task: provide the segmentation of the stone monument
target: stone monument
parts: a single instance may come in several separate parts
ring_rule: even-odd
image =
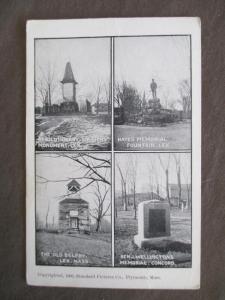
[[[151,245],[155,238],[165,237],[170,236],[170,208],[169,203],[165,201],[155,200],[151,200],[147,201],[144,201],[138,204],[138,234],[134,236],[134,241],[137,246],[141,248],[143,247],[147,247],[150,242]]]

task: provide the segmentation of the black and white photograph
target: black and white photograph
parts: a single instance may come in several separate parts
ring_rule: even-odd
[[[44,151],[53,150],[82,150],[99,151],[110,150],[111,146],[111,80],[110,76],[111,68],[110,63],[111,47],[109,38],[69,38],[65,39],[35,39],[35,126],[36,150]]]
[[[162,268],[190,268],[192,264],[192,249],[191,234],[192,222],[191,211],[192,207],[191,186],[191,158],[190,153],[115,153],[115,266],[120,267],[139,267]]]
[[[74,153],[59,152],[55,153],[40,153],[36,154],[36,265],[62,266],[111,266],[111,162],[111,158],[110,154],[104,153]]]
[[[198,288],[200,280],[201,166],[201,34],[199,18],[92,18],[72,20],[30,20],[27,25],[26,126],[26,195],[27,283],[33,285],[97,288],[159,289]]]
[[[116,37],[114,41],[114,59],[115,71],[114,94],[114,149],[119,151],[128,150],[132,151],[139,150],[147,151],[154,150],[189,150],[191,147],[191,115],[192,107],[191,84],[191,37],[187,35],[183,36],[178,36],[158,36]]]

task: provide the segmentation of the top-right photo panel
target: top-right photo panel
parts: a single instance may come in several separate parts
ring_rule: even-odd
[[[192,103],[191,82],[191,39],[189,35],[167,36],[119,37],[114,38],[114,150],[119,151],[129,150],[130,151],[152,151],[191,150],[191,144]]]

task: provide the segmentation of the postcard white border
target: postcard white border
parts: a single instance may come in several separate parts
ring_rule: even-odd
[[[131,18],[97,19],[57,20],[40,20],[27,22],[27,37],[26,96],[27,100],[26,113],[26,227],[26,248],[27,258],[26,262],[27,278],[27,283],[31,285],[80,287],[99,288],[157,289],[198,289],[200,286],[200,254],[201,238],[200,234],[201,222],[201,26],[199,18],[190,18]],[[191,35],[192,41],[192,251],[192,268],[187,268],[177,269],[171,268],[167,269],[149,268],[112,268],[89,267],[35,266],[35,165],[34,114],[34,39],[39,38],[64,38],[68,37],[135,36],[138,35]]]

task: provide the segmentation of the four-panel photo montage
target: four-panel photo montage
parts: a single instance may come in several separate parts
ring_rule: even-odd
[[[36,265],[92,267],[183,268],[192,268],[192,187],[191,183],[192,113],[191,35],[155,35],[153,36],[128,36],[36,39],[34,44],[35,136],[35,170],[36,175],[35,188],[35,229]]]

